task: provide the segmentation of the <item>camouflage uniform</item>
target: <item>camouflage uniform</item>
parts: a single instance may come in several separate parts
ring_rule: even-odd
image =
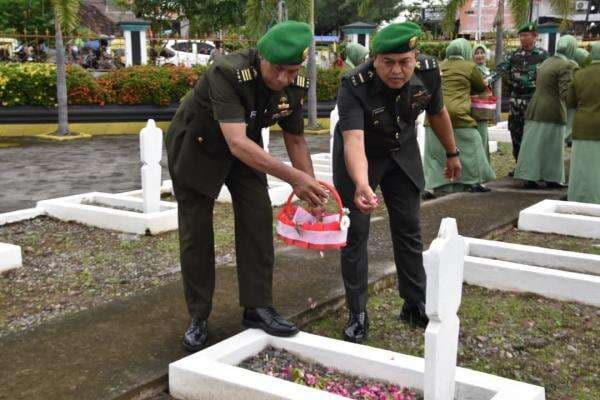
[[[498,65],[491,79],[491,83],[500,78],[502,74],[507,74],[510,91],[510,101],[508,127],[511,133],[511,137],[513,145],[513,156],[517,161],[522,139],[525,120],[525,112],[535,90],[537,69],[537,65],[542,63],[549,55],[547,51],[535,46],[532,50],[526,50],[522,48],[516,50],[512,53],[507,55],[502,63]]]

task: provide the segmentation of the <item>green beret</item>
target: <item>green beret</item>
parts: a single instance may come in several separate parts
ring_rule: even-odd
[[[257,49],[262,57],[273,64],[277,64],[296,65],[300,64],[305,60],[308,53],[308,48],[312,39],[312,33],[309,25],[305,23],[296,21],[288,20],[277,24],[270,29],[257,43]]]
[[[422,33],[419,25],[411,22],[405,22],[403,23],[397,23],[389,25],[376,34],[371,47],[375,54],[396,53],[402,53],[410,51],[416,47],[417,41],[421,34]]]
[[[528,22],[523,24],[518,27],[518,33],[529,32],[537,32],[537,24],[534,22]]]

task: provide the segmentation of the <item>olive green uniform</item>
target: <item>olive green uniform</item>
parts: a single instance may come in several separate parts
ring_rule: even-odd
[[[518,49],[506,56],[504,61],[498,66],[490,81],[493,82],[500,78],[502,74],[506,74],[508,79],[510,94],[510,103],[509,110],[508,127],[510,131],[513,148],[513,156],[517,161],[523,136],[526,109],[535,91],[537,71],[537,66],[549,57],[548,51],[535,47],[532,50]]]
[[[224,183],[230,191],[234,210],[236,254],[241,305],[248,308],[267,307],[272,304],[272,274],[274,259],[272,225],[272,212],[265,174],[249,167],[231,154],[220,127],[219,122],[246,123],[246,136],[262,146],[261,129],[277,122],[286,133],[303,134],[302,104],[309,82],[300,75],[292,85],[279,92],[270,91],[260,76],[260,59],[255,49],[247,49],[222,57],[209,67],[193,89],[184,98],[170,125],[166,138],[169,168],[178,205],[181,265],[186,301],[191,318],[206,319],[210,313],[215,282],[213,219],[214,202]]]
[[[337,101],[340,119],[335,129],[333,151],[333,180],[345,206],[350,210],[350,225],[347,242],[341,253],[341,265],[348,307],[353,314],[366,310],[368,282],[368,243],[370,216],[359,211],[354,202],[355,186],[347,171],[344,156],[344,141],[342,132],[350,130],[364,130],[365,151],[367,156],[369,183],[374,190],[380,185],[390,218],[390,226],[400,294],[410,305],[425,304],[425,273],[423,267],[419,214],[420,202],[419,193],[425,188],[421,159],[417,141],[415,121],[422,110],[433,116],[443,110],[440,76],[437,61],[430,57],[420,56],[414,76],[399,90],[389,88],[376,74],[372,61],[363,64],[345,74],[342,79]]]

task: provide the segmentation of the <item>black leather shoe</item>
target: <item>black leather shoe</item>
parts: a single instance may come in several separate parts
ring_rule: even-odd
[[[264,308],[247,308],[244,310],[242,323],[245,327],[252,328],[257,328],[262,330],[271,335],[276,336],[287,337],[295,335],[299,330],[294,324],[286,320],[271,307]]]
[[[399,316],[399,319],[403,321],[408,323],[411,327],[415,327],[426,328],[429,322],[429,320],[425,312],[425,304],[414,305],[412,306],[405,303]]]
[[[475,184],[470,187],[469,190],[472,193],[483,193],[490,192],[491,190],[491,189],[483,185],[479,184]]]
[[[368,318],[366,311],[365,312],[355,313],[350,312],[349,315],[348,321],[344,330],[343,335],[345,341],[356,343],[362,343],[367,340],[368,332],[368,327],[369,323]]]
[[[545,182],[546,187],[550,189],[563,189],[568,187],[569,186],[556,182]]]
[[[514,177],[514,170],[512,170],[508,172],[507,176],[510,177]]]
[[[433,191],[428,190],[424,190],[421,196],[422,200],[428,200],[435,199],[436,197],[436,196],[433,192]]]
[[[525,181],[523,185],[523,188],[528,189],[537,189],[539,186],[537,182],[533,181]]]
[[[208,329],[207,320],[196,319],[192,319],[191,323],[189,327],[186,331],[184,335],[183,342],[183,346],[186,351],[193,353],[198,351],[202,349],[206,344],[208,337]]]

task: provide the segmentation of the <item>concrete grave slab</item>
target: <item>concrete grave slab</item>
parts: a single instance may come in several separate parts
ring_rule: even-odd
[[[22,267],[22,258],[21,247],[16,245],[5,243],[0,243],[0,273],[10,270]]]
[[[518,229],[546,233],[551,233],[596,239],[600,239],[600,205],[547,199],[531,206],[521,211],[519,215]]]
[[[281,338],[268,335],[262,331],[252,329],[241,333],[204,350],[184,358],[169,365],[169,393],[177,399],[191,400],[204,399],[295,399],[300,400],[323,399],[343,399],[343,397],[237,367],[241,361],[258,353],[268,346],[279,348],[348,373],[391,382],[424,390],[424,359],[366,346],[323,337],[302,332],[291,338]],[[457,400],[545,400],[544,388],[459,367],[456,371],[456,386],[454,394]]]
[[[237,367],[240,362],[259,353],[268,346],[284,349],[301,357],[347,373],[422,390],[426,400],[545,400],[544,388],[456,367],[459,321],[456,314],[461,301],[464,257],[466,248],[464,239],[458,235],[456,220],[447,217],[442,222],[438,236],[424,255],[424,262],[427,273],[427,302],[426,311],[431,320],[425,334],[425,355],[424,359],[366,346],[323,337],[302,332],[291,338],[282,338],[270,336],[260,330],[248,330],[202,351],[170,364],[169,369],[169,393],[176,398],[186,400],[228,398],[261,399],[339,399],[343,397]]]
[[[154,234],[177,229],[177,204],[173,202],[159,201],[159,212],[143,213],[143,198],[133,197],[116,194],[94,192],[84,194],[40,201],[36,205],[48,215],[61,220],[72,221],[100,228],[138,234]]]
[[[470,238],[466,238],[468,247],[468,254],[465,258],[464,271],[464,282],[492,289],[509,291],[528,292],[563,301],[574,301],[600,307],[600,256],[556,250],[546,249],[538,247],[506,243]]]
[[[44,210],[37,208],[29,208],[0,214],[0,227],[7,224],[14,223],[36,218],[45,214]]]

